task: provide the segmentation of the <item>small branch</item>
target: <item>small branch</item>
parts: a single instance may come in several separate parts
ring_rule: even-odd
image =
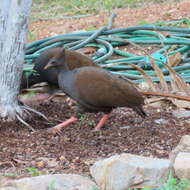
[[[146,95],[158,96],[172,98],[174,98],[182,100],[189,101],[190,103],[190,97],[189,96],[185,96],[177,95],[167,93],[153,92],[147,91],[145,92],[141,92],[142,94],[148,96]]]

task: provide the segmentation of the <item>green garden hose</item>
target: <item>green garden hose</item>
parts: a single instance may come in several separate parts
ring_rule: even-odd
[[[145,73],[151,77],[153,81],[160,82],[151,66],[149,56],[136,55],[136,54],[123,50],[122,45],[126,49],[128,44],[137,44],[137,46],[142,45],[151,47],[156,50],[150,54],[163,73],[166,81],[171,81],[171,78],[167,69],[164,65],[167,61],[167,56],[175,55],[177,53],[181,53],[181,60],[179,65],[172,68],[188,83],[190,83],[190,29],[188,28],[165,26],[160,25],[172,24],[172,20],[171,22],[165,22],[149,25],[145,25],[123,28],[110,29],[112,24],[109,20],[109,25],[101,28],[99,30],[66,34],[46,38],[27,44],[26,48],[25,57],[24,72],[33,72],[33,61],[39,56],[41,52],[53,47],[64,47],[73,50],[75,50],[86,47],[94,47],[98,51],[91,57],[97,64],[115,74],[125,76],[137,83],[145,81],[141,73],[125,63],[129,63],[134,64],[144,69]],[[111,59],[113,54],[117,55],[118,59]],[[184,19],[180,21],[174,21],[173,23],[183,23]],[[164,36],[160,31],[164,31],[168,34]]]

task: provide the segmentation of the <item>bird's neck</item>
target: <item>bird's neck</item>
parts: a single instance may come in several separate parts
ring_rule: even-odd
[[[61,65],[60,65],[57,67],[58,73],[62,73],[69,72],[70,71],[67,65],[68,64],[63,64]]]

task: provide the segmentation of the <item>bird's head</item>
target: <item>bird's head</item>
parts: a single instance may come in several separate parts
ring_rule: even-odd
[[[52,58],[50,60],[45,66],[44,69],[45,70],[49,68],[53,68],[53,67],[59,70],[62,68],[62,69],[66,69],[67,68],[66,59],[65,53],[65,49],[63,48],[61,52],[57,53],[57,55],[56,55]]]

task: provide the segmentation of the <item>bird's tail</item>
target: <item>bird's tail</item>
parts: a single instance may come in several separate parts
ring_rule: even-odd
[[[132,109],[138,113],[142,118],[145,118],[147,115],[142,106],[141,105],[139,106],[132,106]]]

